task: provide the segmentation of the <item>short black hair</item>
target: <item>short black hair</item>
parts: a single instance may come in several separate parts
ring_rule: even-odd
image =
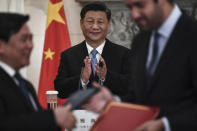
[[[15,13],[0,13],[0,40],[2,40],[6,42],[8,42],[11,36],[12,35],[17,33],[25,23],[29,20],[29,16],[28,15],[24,15]]]
[[[93,2],[95,3],[90,3],[84,6],[81,11],[80,15],[82,20],[83,20],[85,16],[88,11],[100,11],[105,12],[108,20],[109,22],[111,18],[111,11],[104,3],[100,2]]]

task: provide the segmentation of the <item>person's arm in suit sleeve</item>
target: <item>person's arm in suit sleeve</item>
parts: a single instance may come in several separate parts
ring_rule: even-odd
[[[17,100],[13,100],[13,103],[9,101],[12,101],[10,97],[7,93],[3,92],[1,93],[0,94],[0,130],[13,131],[19,130],[21,131],[26,130],[31,131],[35,130],[40,131],[46,130],[51,131],[57,131],[60,129],[56,123],[55,120],[54,115],[52,111],[43,111],[39,105],[39,111],[28,112],[25,108],[27,108],[26,106],[22,107],[21,105],[17,105],[21,107],[16,107],[18,109],[15,109],[16,104],[15,101]]]
[[[5,91],[0,93],[0,130],[13,131],[21,131],[25,130],[32,131],[41,131],[45,130],[50,131],[60,131],[60,127],[71,128],[73,127],[75,123],[75,119],[71,112],[70,113],[71,106],[59,107],[53,110],[43,110],[39,104],[36,95],[36,93],[33,87],[30,83],[26,81],[26,83],[28,86],[28,90],[32,95],[34,100],[38,107],[38,110],[34,110],[30,109],[30,107],[21,101],[22,97],[20,97],[16,92],[13,96],[13,93],[9,94],[14,90],[9,90],[9,89]]]
[[[122,55],[121,63],[117,63],[117,64],[121,64],[121,73],[118,73],[109,69],[107,69],[106,77],[105,78],[104,85],[108,87],[113,93],[113,94],[117,95],[121,97],[125,95],[126,92],[128,92],[128,88],[130,75],[129,68],[129,56],[130,50],[125,50],[123,57]]]
[[[0,130],[13,131],[22,131],[26,130],[31,131],[55,131],[60,131],[60,126],[69,128],[73,125],[69,124],[74,121],[72,120],[70,120],[70,116],[67,115],[71,115],[66,112],[68,114],[62,113],[71,109],[71,105],[68,110],[64,109],[60,109],[63,111],[55,111],[57,112],[50,110],[41,110],[34,112],[29,112],[23,111],[25,112],[20,112],[16,113],[15,111],[11,109],[6,107],[6,102],[1,99],[0,100]],[[67,121],[63,123],[62,117],[66,117]]]
[[[81,86],[79,78],[80,78],[80,74],[71,76],[70,69],[69,63],[71,58],[67,58],[70,56],[68,56],[63,52],[61,55],[60,64],[58,69],[58,73],[55,80],[54,79],[54,84],[55,90],[57,90],[59,92],[58,97],[62,98],[66,98],[67,97],[72,93],[77,90]]]
[[[197,39],[196,37],[192,37],[193,35],[190,35],[191,37],[187,42],[190,44],[190,54],[188,64],[190,64],[190,72],[191,80],[188,86],[188,89],[192,92],[188,98],[182,101],[185,101],[190,100],[190,106],[187,106],[187,108],[182,108],[181,104],[179,107],[179,112],[175,112],[175,113],[169,116],[165,116],[168,118],[170,125],[170,127],[172,131],[177,128],[184,130],[196,130],[197,128],[196,124],[197,118],[197,102],[196,104],[197,96],[197,60],[196,62],[197,56]],[[192,34],[197,34],[197,30],[193,31],[195,32],[191,33]],[[197,25],[196,28],[193,27],[195,29],[197,29]],[[179,127],[176,126],[179,125]],[[192,107],[191,105],[192,103]]]

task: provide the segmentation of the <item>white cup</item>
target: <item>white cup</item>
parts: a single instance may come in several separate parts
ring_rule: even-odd
[[[47,109],[54,109],[58,106],[58,102],[57,97],[58,91],[46,91],[47,99]]]

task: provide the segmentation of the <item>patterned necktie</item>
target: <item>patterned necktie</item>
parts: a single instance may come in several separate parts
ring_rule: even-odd
[[[27,89],[27,88],[23,79],[19,73],[16,73],[14,76],[17,80],[19,82],[19,86],[24,96],[29,100],[30,100],[29,95]]]
[[[92,70],[94,75],[95,75],[95,64],[97,63],[96,54],[98,53],[96,49],[93,49],[91,52],[92,56],[91,61]]]
[[[147,84],[150,85],[152,76],[154,75],[154,72],[156,67],[156,63],[158,55],[158,40],[160,36],[160,34],[159,33],[155,33],[154,38],[153,48],[152,57],[149,65],[146,71],[146,74]]]

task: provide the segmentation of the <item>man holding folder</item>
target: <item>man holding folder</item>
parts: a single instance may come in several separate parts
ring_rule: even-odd
[[[126,4],[131,11],[131,16],[142,30],[134,39],[130,59],[130,64],[132,76],[129,95],[130,97],[123,100],[140,104],[160,107],[160,113],[157,120],[147,121],[135,130],[142,131],[160,131],[164,130],[169,131],[176,131],[187,130],[191,131],[197,129],[197,123],[196,125],[197,117],[196,118],[197,110],[197,67],[197,51],[197,23],[190,18],[185,14],[180,9],[172,0],[125,0]],[[101,91],[90,100],[89,108],[97,112],[102,111],[106,103],[106,102],[114,100],[112,94],[105,88],[101,88]]]

